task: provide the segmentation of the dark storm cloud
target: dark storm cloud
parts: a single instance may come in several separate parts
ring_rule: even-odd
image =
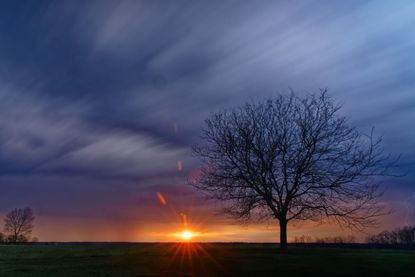
[[[53,196],[60,200],[64,196],[50,189],[51,179],[77,178],[74,182],[67,181],[73,195],[95,192],[104,205],[112,192],[102,187],[118,188],[119,200],[132,194],[152,194],[139,188],[151,186],[166,186],[183,182],[183,176],[198,165],[190,156],[190,146],[198,141],[198,133],[203,120],[212,111],[241,104],[251,98],[260,99],[293,89],[301,93],[313,92],[322,87],[328,87],[332,96],[344,106],[343,111],[360,130],[367,132],[376,125],[376,132],[384,136],[387,151],[403,154],[402,165],[410,174],[398,183],[404,194],[414,194],[415,130],[412,126],[415,119],[415,51],[415,4],[410,1],[389,2],[333,1],[308,2],[266,1],[257,2],[209,1],[82,1],[50,2],[29,1],[5,4],[0,11],[0,74],[0,141],[1,185],[10,186],[36,187],[27,199],[40,207],[43,200]],[[90,205],[91,197],[74,197],[78,209]],[[2,198],[18,198],[17,190],[3,189]],[[71,205],[61,205],[56,200],[55,209],[68,211]],[[183,161],[184,172],[177,172],[177,161]]]

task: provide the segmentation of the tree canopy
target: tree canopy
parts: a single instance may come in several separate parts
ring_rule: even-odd
[[[320,93],[303,97],[293,94],[280,96],[261,102],[250,102],[241,107],[212,114],[206,121],[202,134],[203,144],[194,148],[194,153],[202,160],[201,177],[191,183],[213,198],[225,201],[227,205],[226,211],[237,218],[249,220],[254,217],[260,219],[272,217],[280,222],[280,246],[285,249],[287,245],[286,229],[288,222],[299,220],[325,221],[332,220],[344,226],[360,230],[375,223],[376,217],[385,213],[384,207],[378,201],[380,194],[378,177],[386,175],[395,164],[382,148],[382,139],[374,137],[373,130],[368,134],[363,134],[350,124],[347,118],[340,113],[341,106],[336,104],[328,95],[325,90]]]

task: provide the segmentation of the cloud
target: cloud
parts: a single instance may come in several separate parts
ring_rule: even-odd
[[[189,149],[171,147],[147,136],[143,135],[120,133],[111,132],[110,134],[100,133],[89,136],[90,143],[82,148],[77,149],[54,161],[50,164],[45,165],[41,170],[57,170],[61,169],[78,170],[82,172],[113,176],[136,176],[141,177],[175,173],[177,161],[185,159],[188,160],[189,154]]]
[[[1,105],[0,109],[1,149],[1,159],[9,164],[3,170],[3,174],[11,173],[15,170],[26,170],[33,173],[68,171],[74,174],[78,173],[94,175],[129,176],[149,176],[176,172],[176,164],[178,160],[189,160],[189,148],[181,148],[163,142],[144,133],[136,133],[106,129],[101,130],[95,126],[85,123],[83,119],[88,111],[87,103],[82,103],[67,105],[58,101],[45,100],[33,97],[34,92],[27,94],[23,93],[16,88],[7,86],[0,89]]]
[[[227,4],[209,5],[195,4],[183,6],[179,5],[170,6],[155,2],[136,3],[127,1],[119,5],[108,7],[104,5],[98,9],[88,9],[84,17],[94,18],[92,28],[84,28],[93,49],[103,55],[111,56],[123,63],[139,62],[142,70],[150,77],[155,74],[165,79],[167,89],[154,91],[156,99],[162,99],[178,112],[183,103],[175,100],[187,96],[185,102],[192,106],[203,102],[206,110],[214,109],[222,100],[229,105],[254,95],[263,96],[269,95],[278,90],[286,90],[289,86],[308,91],[327,86],[333,89],[332,93],[353,106],[352,98],[361,97],[370,100],[374,98],[383,99],[389,93],[378,88],[390,88],[403,77],[405,82],[411,81],[399,73],[403,71],[414,72],[408,58],[415,43],[409,28],[415,23],[411,13],[415,8],[414,3],[406,2],[401,5],[392,5],[387,2],[348,6],[337,3],[318,6],[319,13],[309,13],[310,9],[317,8],[314,3],[296,4],[291,5],[276,3],[272,5],[246,3],[239,5]],[[406,101],[413,98],[402,87],[409,84],[402,83],[400,90],[403,97],[395,97],[396,101]],[[370,113],[374,110],[365,106],[357,109],[362,113]],[[145,94],[146,88],[136,94]]]
[[[326,86],[336,100],[343,104],[342,112],[362,131],[368,132],[373,125],[384,138],[386,152],[403,153],[402,164],[405,171],[413,172],[415,157],[415,134],[413,130],[415,95],[413,91],[414,84],[415,4],[409,0],[396,3],[381,1],[365,3],[332,1],[316,2],[200,2],[176,1],[170,4],[163,1],[67,1],[27,7],[28,13],[17,7],[0,8],[0,34],[3,39],[0,49],[0,166],[1,203],[4,210],[15,203],[32,203],[43,213],[86,215],[95,216],[108,205],[106,212],[121,211],[122,204],[139,195],[143,204],[157,192],[171,187],[179,192],[187,173],[198,165],[190,156],[190,146],[199,142],[198,135],[204,119],[212,112],[244,103],[250,99],[261,99],[292,88],[300,93],[309,93]],[[398,188],[413,186],[415,175],[411,173],[396,184]],[[182,161],[183,171],[177,172],[177,161]]]

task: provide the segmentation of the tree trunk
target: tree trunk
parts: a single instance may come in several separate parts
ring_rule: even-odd
[[[280,249],[282,250],[286,250],[287,248],[287,221],[285,220],[280,220]]]

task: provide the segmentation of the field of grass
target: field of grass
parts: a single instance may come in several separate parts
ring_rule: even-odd
[[[400,250],[358,249],[324,248],[307,248],[293,247],[284,253],[280,253],[276,245],[266,244],[200,244],[185,243],[181,244],[154,244],[124,245],[120,246],[112,245],[8,245],[0,246],[0,276],[257,276],[359,276],[415,276],[415,251]]]

